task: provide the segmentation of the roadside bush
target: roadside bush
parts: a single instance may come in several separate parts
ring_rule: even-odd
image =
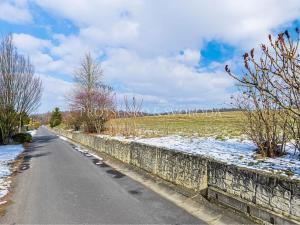
[[[34,121],[31,117],[30,120],[27,126],[27,130],[34,130],[38,129],[41,125],[42,124],[38,121]]]
[[[32,141],[32,135],[28,133],[18,133],[14,135],[13,136],[12,138],[14,142],[20,144],[27,143]]]
[[[274,39],[270,34],[268,44],[262,44],[258,54],[254,54],[254,48],[249,53],[247,52],[243,55],[244,61],[244,69],[242,74],[238,75],[233,74],[227,64],[225,67],[226,72],[237,81],[240,92],[236,102],[237,106],[246,114],[247,120],[248,135],[257,146],[260,153],[269,157],[279,156],[285,153],[285,147],[288,142],[294,143],[295,149],[300,151],[300,88],[299,76],[300,60],[299,49],[300,33],[298,28],[296,28],[297,41],[292,39],[288,31],[278,34],[278,37]]]
[[[79,131],[81,127],[83,122],[82,121],[82,117],[80,111],[68,111],[70,112],[65,112],[63,115],[63,123],[66,127],[68,129],[72,129],[76,131]]]
[[[58,107],[57,106],[51,114],[51,117],[49,123],[50,123],[50,127],[52,128],[57,126],[61,124],[62,120],[62,116],[60,111]]]
[[[34,122],[33,125],[33,129],[38,129],[41,125],[41,123],[39,122]]]

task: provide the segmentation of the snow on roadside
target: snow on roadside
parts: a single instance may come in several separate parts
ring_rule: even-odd
[[[59,136],[59,138],[65,141],[69,141],[68,140],[67,138],[63,136]]]
[[[31,134],[32,137],[36,135],[37,134],[37,130],[29,130],[31,131],[27,131],[27,133]]]
[[[216,160],[231,164],[264,171],[286,175],[289,174],[294,179],[300,179],[300,165],[299,154],[295,152],[292,146],[287,146],[286,153],[283,157],[256,159],[254,156],[256,146],[250,141],[240,141],[236,139],[230,139],[223,141],[212,138],[190,138],[179,136],[167,136],[165,137],[142,139],[136,139],[133,141],[159,147],[163,147],[188,153],[210,157]]]
[[[8,192],[8,188],[10,187],[10,181],[6,179],[7,177],[11,175],[10,164],[13,160],[17,159],[16,158],[24,149],[22,145],[5,145],[1,146],[0,144],[0,198],[4,197]]]
[[[70,140],[67,138],[63,136],[57,136],[61,139],[67,142],[70,142],[74,144],[73,149],[83,154],[88,157],[93,157],[101,161],[103,161],[103,158],[97,155],[98,154],[91,153],[93,152],[89,150],[85,148],[84,148],[80,145],[79,144],[75,144]]]

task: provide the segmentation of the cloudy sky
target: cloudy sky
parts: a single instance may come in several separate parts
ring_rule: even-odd
[[[298,24],[300,13],[300,0],[253,0],[249,1],[239,0],[0,0],[0,32],[3,36],[8,33],[13,33],[15,44],[22,53],[30,56],[36,68],[36,74],[42,78],[44,86],[43,102],[38,112],[46,112],[57,106],[66,108],[65,97],[69,93],[72,86],[73,74],[85,52],[89,51],[101,62],[106,82],[112,86],[117,94],[118,101],[122,102],[123,96],[135,96],[143,99],[144,109],[156,111],[178,108],[201,108],[224,107],[229,106],[230,96],[234,91],[234,82],[224,72],[224,64],[229,64],[238,70],[242,53],[266,41],[266,37],[270,33],[274,34],[285,29],[291,29]]]

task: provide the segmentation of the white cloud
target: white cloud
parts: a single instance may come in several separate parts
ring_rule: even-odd
[[[44,74],[56,72],[71,75],[78,65],[80,59],[86,51],[92,51],[93,55],[105,57],[103,65],[105,76],[108,82],[114,86],[120,94],[134,94],[153,104],[162,104],[211,106],[220,105],[228,100],[233,82],[223,71],[223,65],[218,62],[211,63],[208,68],[195,69],[201,58],[200,51],[206,41],[216,40],[221,41],[241,49],[248,49],[262,42],[273,29],[283,25],[286,25],[299,18],[300,12],[300,1],[296,0],[254,0],[250,1],[234,0],[187,0],[88,0],[32,0],[56,18],[68,19],[79,29],[78,33],[69,35],[63,34],[53,34],[52,41],[39,39],[32,36],[23,34],[15,35],[16,44],[21,50],[30,54],[39,72]],[[21,9],[25,8],[27,0],[21,0],[13,6]],[[11,1],[4,1],[8,4],[12,5]]]
[[[202,46],[203,40],[209,40],[213,38],[225,41],[234,45],[240,45],[247,47],[260,42],[273,28],[290,22],[295,19],[299,18],[300,8],[300,2],[296,0],[289,0],[285,1],[277,0],[267,0],[263,1],[257,0],[249,1],[225,0],[191,0],[187,1],[175,0],[154,0],[150,1],[144,0],[90,0],[87,5],[86,0],[78,0],[75,2],[71,0],[35,0],[39,5],[60,16],[72,20],[81,28],[83,33],[92,33],[100,36],[98,45],[111,45],[113,40],[119,37],[119,42],[122,42],[123,38],[130,42],[128,47],[141,51],[154,54],[167,53],[170,51],[178,51],[188,48],[196,49]],[[123,20],[125,24],[121,25]]]
[[[55,0],[35,0],[36,3],[42,7],[48,10],[52,13],[71,20],[81,27],[93,25],[105,28],[111,27],[111,23],[112,24],[119,21],[121,15],[128,17],[125,12],[134,12],[139,10],[142,6],[144,4],[143,1],[137,0],[89,0],[87,4],[87,0],[61,0],[63,1]]]
[[[51,41],[47,40],[40,39],[35,37],[28,34],[21,33],[19,34],[14,34],[13,37],[14,42],[17,48],[23,51],[31,52],[42,51],[45,49],[53,47],[52,46]]]
[[[88,39],[89,41],[93,41],[93,43],[109,43],[110,45],[115,44],[125,44],[129,43],[133,40],[138,36],[138,30],[139,24],[134,22],[123,20],[119,21],[112,26],[107,29],[99,29],[98,27],[90,26],[86,28],[82,28],[81,30],[81,34],[82,38]]]
[[[27,3],[27,0],[1,0],[0,5],[0,20],[2,20],[13,23],[25,23],[30,22],[32,21],[32,17],[29,11]]]
[[[67,96],[70,92],[72,88],[72,83],[56,78],[49,76],[45,74],[38,74],[42,81],[44,90],[42,98],[42,104],[38,111],[41,112],[47,112],[52,110],[53,108],[58,107],[61,109],[66,110],[67,108],[66,98]]]
[[[212,105],[217,106],[225,103],[230,94],[226,90],[231,87],[233,83],[222,70],[217,69],[213,72],[206,72],[208,71],[198,72],[193,67],[177,61],[177,57],[173,58],[160,57],[152,59],[144,59],[135,53],[124,49],[114,49],[108,52],[108,56],[109,60],[102,64],[103,66],[107,81],[111,83],[122,83],[121,94],[130,93],[135,93],[139,96],[145,96],[146,99],[162,99],[157,104],[165,103],[171,105],[200,105],[205,106]]]
[[[13,34],[14,43],[18,49],[22,54],[29,55],[33,64],[35,65],[35,68],[38,73],[57,72],[71,75],[73,73],[74,67],[73,69],[74,64],[68,62],[66,57],[61,57],[55,60],[49,52],[56,48],[55,47],[50,40],[41,39],[27,34],[19,33],[21,34]]]
[[[179,61],[188,65],[196,66],[199,62],[201,57],[200,52],[199,50],[185,49],[177,58]]]

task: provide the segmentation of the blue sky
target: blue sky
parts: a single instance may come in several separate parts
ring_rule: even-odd
[[[284,29],[291,29],[298,25],[300,10],[300,1],[294,0],[253,0],[248,2],[240,0],[190,0],[186,1],[176,0],[16,0],[0,0],[0,34],[12,33],[17,47],[24,54],[29,55],[36,69],[36,74],[43,80],[44,86],[43,100],[38,112],[50,111],[55,105],[67,110],[65,98],[71,91],[74,72],[84,54],[89,51],[101,62],[105,81],[115,89],[120,107],[124,96],[135,96],[143,100],[143,108],[152,112],[171,110],[184,109],[223,107],[230,106],[230,97],[234,92],[234,81],[224,73],[224,64],[230,64],[236,71],[240,71],[241,56],[244,52],[265,42],[269,33],[274,34]]]

